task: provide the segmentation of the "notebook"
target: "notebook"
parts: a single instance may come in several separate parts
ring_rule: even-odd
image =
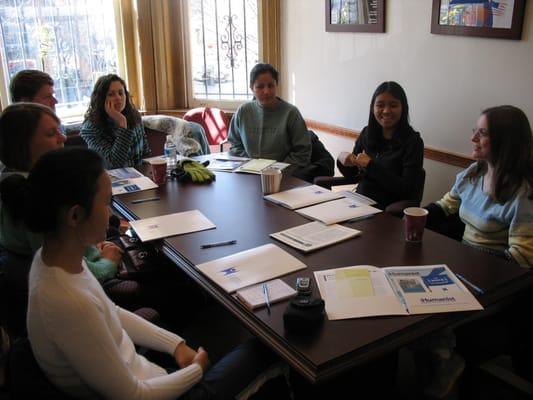
[[[266,300],[263,288],[263,283],[262,283],[244,288],[236,292],[236,297],[245,304],[248,308],[253,309],[267,305],[266,304]],[[284,300],[294,296],[298,292],[280,279],[276,279],[264,283],[267,285],[270,304]]]

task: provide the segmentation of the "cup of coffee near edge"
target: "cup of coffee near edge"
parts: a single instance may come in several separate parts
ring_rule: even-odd
[[[165,159],[161,158],[162,159],[156,159],[151,161],[150,163],[152,171],[152,178],[155,183],[159,185],[167,183],[166,182],[167,176],[167,163]]]
[[[407,242],[411,242],[418,243],[422,241],[425,226],[428,213],[426,209],[418,207],[411,207],[404,209],[404,225],[405,239]]]
[[[261,171],[261,179],[262,189],[263,195],[273,194],[279,192],[282,178],[282,171],[276,168],[267,168]]]

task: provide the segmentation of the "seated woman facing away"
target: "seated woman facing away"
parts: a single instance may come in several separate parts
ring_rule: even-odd
[[[185,399],[232,398],[241,393],[268,366],[274,361],[274,356],[257,342],[248,342],[234,350],[207,372],[208,355],[201,347],[196,351],[189,347],[181,337],[158,327],[113,304],[86,266],[83,257],[86,247],[104,239],[109,217],[111,197],[111,184],[100,156],[92,150],[74,147],[50,151],[38,159],[26,179],[23,175],[13,175],[5,179],[0,189],[1,194],[9,190],[11,201],[5,204],[13,214],[22,215],[26,226],[33,231],[44,235],[43,246],[35,255],[31,269],[29,283],[28,334],[32,349],[38,363],[51,382],[70,396],[82,398],[139,399],[172,399],[180,396]],[[137,353],[133,343],[172,355],[180,369],[170,373]]]
[[[484,110],[478,120],[471,139],[473,144],[472,157],[478,161],[457,175],[455,183],[449,192],[439,201],[429,205],[428,228],[436,227],[449,216],[459,213],[460,219],[466,224],[462,242],[481,250],[505,257],[525,267],[533,267],[533,156],[532,133],[527,116],[518,108],[511,106],[499,106]]]
[[[90,149],[97,151],[103,158],[107,169],[126,167],[132,167],[140,165],[143,157],[148,156],[150,152],[147,139],[139,112],[132,103],[124,81],[118,75],[110,74],[99,78],[94,87],[88,109],[80,133]]]
[[[364,128],[355,143],[352,153],[340,153],[337,165],[339,169],[346,178],[360,178],[356,192],[373,199],[378,203],[378,207],[383,209],[392,203],[402,200],[410,200],[423,190],[423,154],[424,144],[419,133],[414,130],[409,123],[409,108],[406,95],[402,87],[397,82],[383,82],[376,89],[371,99],[368,125]]]
[[[311,161],[311,140],[305,123],[297,108],[276,96],[279,72],[271,65],[259,63],[250,71],[250,87],[254,95],[254,99],[240,106],[231,121],[228,138],[231,145],[230,153],[237,156],[272,159],[291,164],[296,167],[306,167]]]

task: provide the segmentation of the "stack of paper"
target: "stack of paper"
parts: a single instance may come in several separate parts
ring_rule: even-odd
[[[215,225],[198,210],[193,210],[184,212],[143,219],[130,222],[131,226],[139,237],[143,242],[162,238],[177,235],[215,228]]]
[[[226,291],[230,292],[302,269],[306,268],[306,265],[285,251],[273,244],[268,244],[198,265],[197,268]]]
[[[265,196],[264,197],[265,199],[283,206],[292,210],[311,205],[345,197],[340,193],[334,192],[316,185],[311,185],[288,190]]]
[[[308,207],[296,210],[297,213],[312,219],[322,222],[327,225],[349,220],[356,218],[360,218],[382,212],[381,210],[367,205],[362,205],[351,199],[344,198],[332,201],[331,201]]]
[[[253,309],[266,305],[266,300],[263,288],[263,283],[254,285],[237,291],[236,295],[238,299],[242,301],[248,308]],[[270,304],[281,301],[294,296],[297,292],[283,281],[280,279],[276,279],[265,283],[267,286],[269,300]]]
[[[146,190],[159,187],[154,182],[147,177],[143,175],[134,168],[129,167],[127,168],[122,168],[110,170],[107,171],[112,183],[112,194],[115,195]]]
[[[257,174],[261,174],[262,169],[270,168],[274,168],[282,170],[291,164],[280,162],[275,161],[277,160],[263,159],[253,159],[243,164],[233,172],[239,172]]]
[[[360,231],[339,225],[325,225],[319,222],[312,222],[272,234],[270,236],[278,240],[302,251],[308,252],[322,248],[348,239],[360,235]]]

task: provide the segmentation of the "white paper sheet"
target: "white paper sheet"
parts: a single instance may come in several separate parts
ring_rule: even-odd
[[[188,211],[139,220],[130,222],[131,226],[139,237],[143,242],[162,238],[215,228],[216,226],[198,210]]]

